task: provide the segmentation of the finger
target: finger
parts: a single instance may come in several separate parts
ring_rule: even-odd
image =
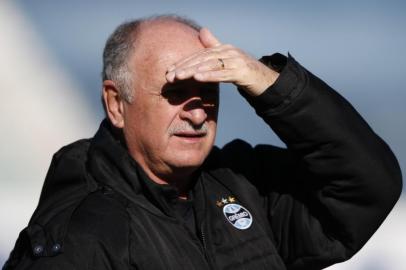
[[[173,80],[174,79],[182,80],[191,78],[195,75],[194,74],[208,71],[224,69],[225,65],[225,61],[218,59],[210,59],[207,61],[203,62],[199,62],[198,64],[186,67],[181,69],[177,69],[174,71],[174,75],[170,74],[167,76],[171,77],[174,76]]]
[[[192,54],[182,59],[169,67],[168,68],[168,72],[174,70],[178,68],[182,68],[182,66],[189,65],[194,65],[198,63],[199,62],[205,61],[210,58],[216,58],[215,55],[220,53],[229,49],[229,45],[225,45],[223,46],[210,48],[208,49],[199,51]],[[213,55],[210,54],[215,54]]]
[[[232,57],[234,58],[217,58],[209,59],[203,62],[199,62],[195,65],[187,66],[183,68],[176,69],[166,74],[167,80],[169,82],[173,82],[176,80],[183,80],[188,79],[194,77],[194,75],[198,73],[202,73],[211,71],[226,70],[232,71],[233,77],[241,73],[242,68],[241,64],[241,59]]]
[[[173,71],[177,72],[181,70],[201,64],[207,62],[216,60],[217,65],[220,60],[218,59],[237,58],[240,56],[240,52],[230,45],[221,45],[221,46],[209,49],[204,52],[197,54],[182,60],[171,67],[167,71]]]
[[[204,46],[204,47],[209,48],[219,46],[221,45],[221,42],[206,28],[202,28],[199,33],[199,37],[201,42]]]
[[[215,61],[208,61],[209,63],[200,63],[197,65],[192,66],[188,66],[187,68],[182,69],[178,69],[168,72],[167,71],[166,77],[167,81],[171,83],[175,81],[176,80],[183,80],[191,78],[197,73],[204,71],[213,70],[215,67],[215,63],[211,63]],[[219,66],[218,63],[217,66]]]
[[[208,61],[199,65],[197,65],[196,73],[207,72],[205,71],[216,70],[226,70],[224,69],[231,70],[238,69],[239,67],[238,66],[239,60],[235,58],[217,58],[215,59],[211,59]]]
[[[167,82],[172,83],[175,81],[175,77],[176,75],[174,71],[167,71],[165,75]]]
[[[196,80],[202,82],[234,82],[234,72],[230,70],[216,70],[214,71],[210,71],[195,73],[193,77]]]
[[[177,64],[174,70],[172,71],[178,72],[187,69],[199,66],[203,66],[208,64],[219,64],[218,58],[224,58],[225,56],[220,52],[212,52],[204,55],[200,55],[190,59],[184,61],[184,62]]]

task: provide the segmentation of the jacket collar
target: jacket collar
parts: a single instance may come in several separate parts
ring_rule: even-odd
[[[140,205],[155,213],[162,212],[166,215],[171,217],[175,216],[172,206],[174,200],[178,199],[178,193],[176,189],[169,185],[160,185],[152,181],[134,159],[130,156],[120,131],[116,129],[105,119],[101,124],[99,129],[92,140],[88,154],[88,169],[90,173],[100,185],[109,187],[122,195],[127,199]]]

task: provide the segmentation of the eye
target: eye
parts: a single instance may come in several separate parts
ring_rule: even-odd
[[[161,95],[164,98],[171,104],[176,105],[180,104],[194,97],[199,98],[203,105],[212,106],[216,106],[218,103],[219,95],[218,84],[207,83],[207,84],[192,85],[180,84],[167,86],[162,90]]]
[[[172,88],[166,90],[161,94],[164,98],[168,100],[169,103],[177,103],[175,104],[181,103],[188,99],[190,94],[189,94],[187,90],[180,88]]]

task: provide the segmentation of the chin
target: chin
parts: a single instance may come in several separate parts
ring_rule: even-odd
[[[200,152],[197,156],[196,153],[190,154],[176,155],[178,156],[174,158],[169,162],[168,162],[171,166],[172,167],[178,169],[186,169],[186,170],[190,169],[194,169],[194,170],[198,168],[202,165],[205,160],[207,156],[207,154],[203,154]]]

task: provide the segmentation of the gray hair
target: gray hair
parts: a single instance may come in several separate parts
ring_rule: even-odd
[[[108,37],[103,54],[103,63],[102,80],[111,80],[116,83],[119,93],[123,99],[130,103],[132,102],[133,96],[133,87],[134,85],[132,72],[129,67],[128,59],[130,58],[133,47],[138,35],[137,34],[140,29],[141,24],[156,21],[172,21],[180,23],[190,27],[200,32],[201,26],[188,18],[170,14],[166,14],[164,15],[151,16],[126,22],[118,26],[112,34]]]

